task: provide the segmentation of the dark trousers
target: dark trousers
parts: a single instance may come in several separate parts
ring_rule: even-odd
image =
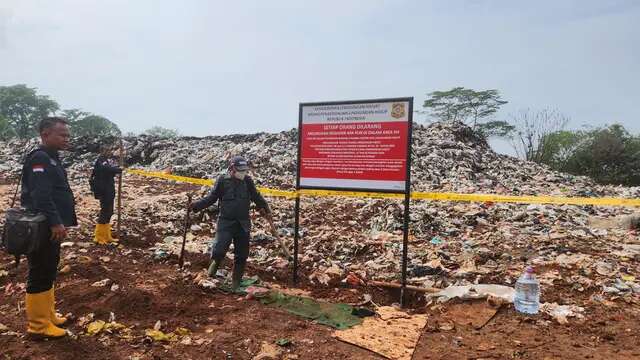
[[[234,245],[234,260],[240,262],[244,262],[248,258],[249,252],[249,247],[250,235],[249,231],[242,226],[238,221],[228,221],[227,220],[218,222],[215,242],[213,246],[211,255],[212,259],[219,261],[224,258],[232,242]]]
[[[114,202],[115,196],[111,194],[100,196],[100,211],[98,219],[98,224],[109,224],[113,215],[114,209]]]
[[[39,293],[46,291],[52,288],[57,275],[57,269],[60,258],[60,242],[50,240],[50,233],[46,233],[46,238],[41,240],[39,248],[31,254],[27,255],[28,263],[28,277],[27,281],[26,292],[30,294]]]

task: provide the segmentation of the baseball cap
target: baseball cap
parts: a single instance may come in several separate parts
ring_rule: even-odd
[[[248,162],[242,157],[240,156],[236,156],[232,158],[230,162],[230,166],[234,167],[236,170],[241,171],[249,170]]]

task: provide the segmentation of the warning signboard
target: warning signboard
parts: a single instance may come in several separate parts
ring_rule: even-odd
[[[400,98],[341,102],[307,103],[300,104],[299,137],[298,188],[379,191],[404,193],[407,189],[409,172],[411,132],[413,105],[413,98]]]

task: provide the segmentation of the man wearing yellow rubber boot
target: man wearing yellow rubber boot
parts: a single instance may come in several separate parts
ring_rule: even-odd
[[[96,159],[91,177],[90,185],[95,198],[100,201],[100,211],[94,234],[94,241],[99,244],[108,244],[114,242],[111,232],[111,226],[110,221],[114,211],[114,202],[116,193],[114,177],[123,170],[115,164],[112,148],[108,145],[103,145],[100,156]]]
[[[60,160],[59,151],[68,148],[70,135],[66,119],[57,117],[47,117],[40,122],[39,128],[42,144],[39,148],[28,155],[23,168],[21,203],[24,208],[46,215],[49,230],[47,236],[39,240],[39,248],[34,252],[27,255],[28,263],[28,275],[26,291],[26,309],[28,324],[27,333],[33,338],[58,338],[66,335],[66,331],[60,328],[67,320],[56,316],[54,287],[60,255],[60,244],[67,236],[67,227],[77,225],[74,196],[68,182],[66,172]]]

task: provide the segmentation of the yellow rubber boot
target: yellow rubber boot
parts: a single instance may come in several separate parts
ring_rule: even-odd
[[[106,230],[108,242],[111,243],[117,243],[118,241],[118,239],[114,239],[112,236],[112,228],[111,224],[106,224],[107,226],[107,230]]]
[[[33,294],[26,293],[26,309],[28,324],[27,334],[33,339],[60,338],[66,336],[66,331],[56,326],[52,323],[50,318],[51,306],[51,301],[50,290],[44,292]]]
[[[49,290],[50,302],[51,304],[50,309],[50,318],[52,323],[56,326],[60,326],[64,325],[67,321],[68,319],[64,317],[58,317],[55,310],[55,291],[53,287]]]
[[[107,233],[108,229],[108,224],[96,224],[94,235],[94,242],[98,244],[107,244],[109,240],[108,239]]]

